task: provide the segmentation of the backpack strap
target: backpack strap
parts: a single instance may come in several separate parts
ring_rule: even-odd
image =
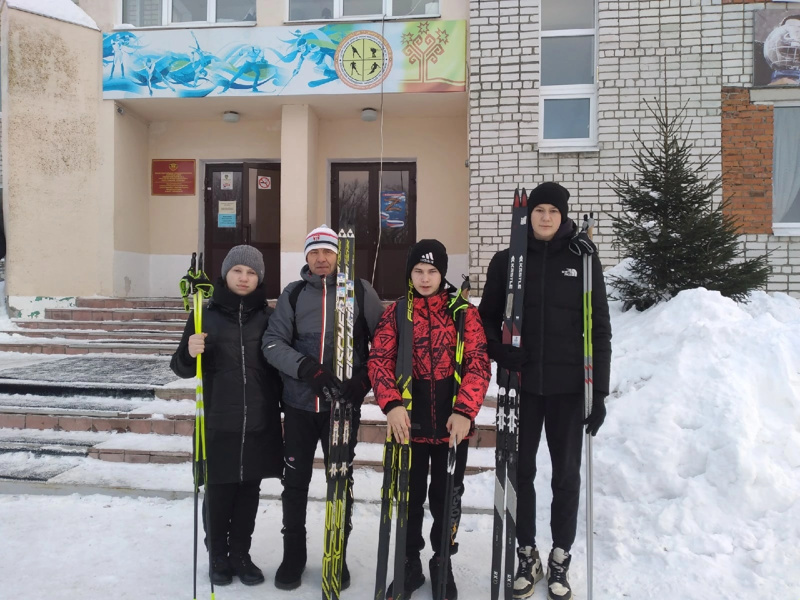
[[[300,294],[307,284],[307,281],[303,280],[293,288],[289,295],[289,303],[292,310],[293,319],[292,321],[293,329],[292,342],[298,338],[298,332],[296,324],[296,306]]]

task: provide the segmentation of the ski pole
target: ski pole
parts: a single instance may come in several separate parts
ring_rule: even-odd
[[[204,497],[204,504],[206,515],[206,522],[210,524],[209,514],[209,501],[207,493],[207,470],[202,368],[202,354],[198,354],[196,358],[196,395],[195,428],[193,449],[194,495],[193,569],[193,599],[197,599],[197,560],[198,538],[198,514],[200,461],[202,461],[205,492]],[[203,271],[203,256],[201,252],[198,260],[197,254],[193,253],[191,258],[190,269],[180,282],[180,288],[185,310],[189,309],[189,296],[192,296],[193,317],[196,334],[202,333],[202,299],[210,297],[213,291],[213,287]],[[211,599],[215,598],[214,585],[211,581]]]
[[[583,264],[583,314],[584,368],[584,419],[590,416],[593,399],[593,353],[592,330],[592,255],[585,252],[582,256]],[[592,458],[592,437],[587,431],[585,435],[586,441],[585,447],[586,461],[586,539],[587,573],[587,600],[592,600],[593,590],[593,485]],[[593,222],[593,214],[585,215],[581,229],[590,235]]]

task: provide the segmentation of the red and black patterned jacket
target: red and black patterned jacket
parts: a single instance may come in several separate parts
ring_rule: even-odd
[[[427,298],[414,297],[414,333],[411,420],[413,442],[448,443],[450,437],[445,425],[453,411],[472,420],[470,436],[474,429],[474,421],[482,405],[491,376],[486,340],[481,320],[476,308],[469,304],[466,313],[462,381],[455,404],[453,400],[456,332],[454,320],[448,308],[448,296],[445,291]],[[401,396],[396,384],[395,370],[398,351],[398,337],[396,313],[397,302],[386,309],[374,333],[368,366],[369,375],[378,404],[385,413],[402,404]]]

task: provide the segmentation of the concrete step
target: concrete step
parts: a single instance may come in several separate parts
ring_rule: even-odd
[[[125,354],[140,354],[166,356],[171,356],[178,346],[178,342],[152,343],[154,342],[129,343],[100,341],[96,342],[88,341],[60,341],[54,340],[30,341],[3,339],[0,342],[0,351],[39,354],[59,354],[72,355],[106,353]]]
[[[192,458],[191,439],[177,436],[168,437],[128,433],[113,436],[106,441],[98,444],[88,450],[88,457],[112,462],[163,463],[171,463],[190,462]],[[356,448],[355,468],[369,468],[382,471],[383,444],[362,442]],[[494,468],[494,449],[472,449],[469,456],[475,455],[472,461],[468,460],[467,473],[473,474]],[[323,468],[324,463],[321,446],[317,446],[314,462],[314,468]],[[152,438],[159,437],[158,441]]]
[[[57,398],[27,395],[0,396],[0,428],[91,432],[112,431],[116,432],[151,433],[162,435],[192,435],[194,424],[194,403],[189,401],[149,400],[145,398],[122,399],[112,398],[78,397]]]
[[[107,297],[78,297],[76,300],[76,307],[80,308],[103,309],[176,309],[183,310],[184,305],[182,299],[178,298],[129,298]]]
[[[13,319],[12,322],[19,327],[26,330],[30,329],[61,330],[77,330],[103,332],[139,332],[144,334],[153,333],[176,332],[181,334],[184,330],[187,314],[183,313],[184,317],[182,321],[132,321],[128,320],[120,321],[100,321],[94,320],[81,321],[50,319]]]
[[[74,356],[52,357],[48,360],[34,361],[27,364],[18,361],[19,367],[0,369],[0,394],[28,394],[51,397],[64,396],[123,398],[154,398],[155,391],[165,386],[171,387],[176,378],[169,368],[169,359],[165,357],[144,356],[135,354],[104,353],[84,356]]]
[[[0,480],[27,481],[46,481],[83,463],[88,455],[89,447],[106,440],[111,435],[107,433],[64,432],[8,429],[0,428]]]
[[[14,337],[80,340],[95,342],[118,342],[130,344],[144,343],[167,342],[177,345],[180,341],[182,333],[178,331],[171,332],[165,331],[154,331],[150,332],[136,331],[101,331],[74,329],[61,329],[27,328],[25,329],[0,329],[0,334],[5,334]]]
[[[108,309],[84,308],[54,308],[45,310],[45,318],[57,320],[90,321],[129,321],[133,320],[150,322],[155,321],[180,321],[185,323],[187,316],[186,311],[174,309],[118,309],[114,308]]]

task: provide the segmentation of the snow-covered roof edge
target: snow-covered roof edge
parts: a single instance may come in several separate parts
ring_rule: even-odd
[[[0,0],[0,9],[4,3],[10,8],[49,18],[99,31],[100,30],[96,23],[90,16],[71,0]]]

